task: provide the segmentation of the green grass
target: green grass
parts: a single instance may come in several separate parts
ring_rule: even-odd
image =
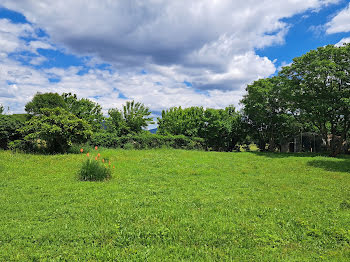
[[[113,171],[111,180],[103,182],[83,182],[78,180],[76,175],[86,155],[59,155],[49,156],[16,154],[6,151],[0,152],[0,261],[101,261],[106,260],[129,261],[217,261],[350,261],[350,157],[332,158],[303,154],[233,153],[205,152],[161,149],[138,151],[130,150],[103,150],[100,155],[111,160],[116,167]]]

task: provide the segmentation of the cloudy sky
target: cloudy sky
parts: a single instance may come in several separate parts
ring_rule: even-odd
[[[231,104],[239,107],[239,101],[244,93],[246,85],[255,80],[275,74],[282,66],[290,63],[292,59],[320,46],[350,42],[350,3],[345,0],[193,0],[62,0],[0,0],[0,104],[10,108],[10,113],[24,113],[24,106],[36,92],[71,92],[100,103],[106,112],[109,108],[120,107],[125,101],[134,99],[145,103],[156,115],[163,109],[175,106],[199,106],[221,108]]]

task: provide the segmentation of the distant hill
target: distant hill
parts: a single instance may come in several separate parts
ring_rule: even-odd
[[[155,134],[156,134],[157,130],[157,128],[152,129],[148,130],[150,133]]]

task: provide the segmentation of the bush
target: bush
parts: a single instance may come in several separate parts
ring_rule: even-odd
[[[61,108],[58,108],[50,109],[45,108],[41,109],[41,114],[31,118],[21,130],[21,132],[25,135],[24,140],[37,145],[39,141],[43,149],[50,153],[66,153],[73,143],[80,143],[85,142],[92,133],[90,125],[84,120],[79,119],[74,115]]]
[[[101,181],[106,180],[111,178],[111,168],[106,165],[105,165],[98,160],[87,159],[83,164],[78,174],[80,180],[85,181]]]
[[[200,150],[204,149],[204,140],[200,138],[192,138],[181,135],[171,136],[173,135],[162,135],[143,133],[135,135],[131,135],[118,137],[117,134],[105,132],[103,133],[94,133],[91,138],[90,141],[91,144],[105,147],[113,148],[136,149],[143,149],[156,148],[169,147],[179,149],[193,149]]]
[[[17,130],[23,126],[22,122],[9,115],[0,115],[0,148],[4,149],[8,149],[9,145],[10,142],[16,140],[21,139],[22,137],[21,133]]]
[[[67,153],[76,154],[82,154],[81,149],[83,149],[83,153],[93,152],[93,150],[94,150],[92,146],[88,144],[74,144],[68,149]]]

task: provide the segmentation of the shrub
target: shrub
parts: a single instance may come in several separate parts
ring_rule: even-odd
[[[0,148],[7,149],[8,149],[9,145],[10,142],[16,140],[21,139],[22,137],[21,133],[17,130],[23,126],[22,122],[9,115],[0,115]]]
[[[106,180],[111,178],[111,168],[101,162],[101,161],[97,160],[93,160],[89,158],[88,159],[84,161],[82,166],[78,174],[79,175],[79,179],[83,181],[101,181]]]
[[[41,114],[31,118],[21,130],[21,131],[25,136],[23,139],[36,145],[39,141],[46,151],[50,153],[64,153],[70,148],[73,143],[79,143],[87,141],[88,137],[92,134],[90,125],[84,120],[79,119],[74,115],[59,107],[52,109],[45,108],[41,110]]]
[[[82,153],[81,150],[82,148],[84,153],[91,152],[93,149],[91,145],[87,144],[74,144],[68,149],[67,153],[75,154],[79,154]]]
[[[95,145],[112,148],[137,149],[155,148],[170,147],[178,149],[195,149],[199,150],[204,149],[204,140],[201,138],[192,138],[182,135],[178,135],[174,136],[170,135],[163,135],[143,133],[135,135],[131,135],[118,137],[117,134],[105,132],[103,133],[94,133],[90,139],[90,143]]]

